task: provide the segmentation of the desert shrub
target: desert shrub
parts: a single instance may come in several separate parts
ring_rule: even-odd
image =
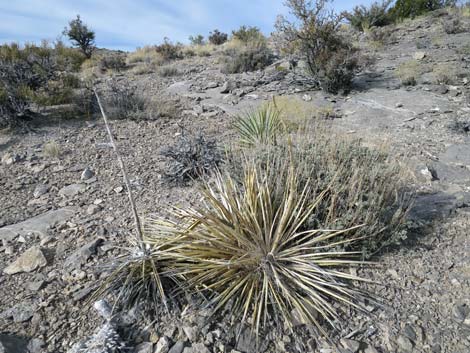
[[[243,115],[237,117],[234,122],[233,126],[240,136],[240,141],[242,145],[248,146],[262,144],[268,144],[275,143],[278,137],[282,132],[284,128],[279,109],[273,104],[264,104],[259,108],[248,112]]]
[[[281,16],[276,24],[277,30],[283,33],[290,45],[295,45],[307,62],[308,70],[316,84],[325,90],[337,94],[341,89],[348,90],[358,67],[357,51],[340,35],[338,30],[343,16],[326,11],[327,0],[320,0],[313,3],[300,0],[288,0],[286,4],[290,9],[293,15],[298,19],[298,23],[291,22]]]
[[[175,44],[171,42],[168,38],[164,38],[164,42],[161,44],[154,47],[155,51],[166,61],[169,61],[183,58],[182,51],[183,47],[181,44],[177,43]]]
[[[81,50],[84,55],[88,58],[90,58],[95,48],[94,44],[95,37],[95,33],[84,24],[81,19],[79,15],[77,15],[76,19],[70,21],[68,27],[64,28],[63,34],[67,36],[72,43]]]
[[[215,29],[212,33],[211,31],[210,34],[208,38],[209,42],[214,45],[221,45],[225,43],[228,39],[228,35],[225,33],[218,31],[220,30]]]
[[[233,38],[242,42],[247,43],[254,41],[258,41],[266,39],[265,38],[258,27],[248,26],[248,27],[244,25],[237,30],[232,31],[232,36]]]
[[[163,77],[166,77],[177,76],[181,74],[177,67],[170,65],[165,65],[167,66],[163,66],[158,69],[158,74]]]
[[[66,69],[66,71],[71,71],[76,72],[80,71],[81,66],[86,59],[86,57],[79,49],[67,47],[60,41],[56,41],[54,48],[56,52],[57,56],[57,60],[58,66]]]
[[[226,167],[237,180],[243,180],[243,173],[240,169],[240,159],[254,159],[274,192],[284,193],[282,187],[289,177],[287,173],[290,165],[298,179],[298,191],[302,192],[307,185],[311,188],[307,193],[308,203],[318,202],[317,196],[327,190],[316,207],[315,213],[305,221],[304,229],[328,229],[335,230],[346,229],[359,225],[363,225],[349,234],[353,238],[362,238],[355,245],[345,244],[344,250],[359,251],[366,259],[385,247],[396,244],[404,235],[404,220],[411,203],[412,193],[407,190],[409,183],[406,169],[391,157],[385,148],[374,149],[363,147],[360,140],[354,140],[339,136],[322,128],[313,133],[291,137],[292,143],[279,142],[275,145],[258,145],[257,148],[246,151],[243,157],[229,157]]]
[[[428,12],[436,10],[449,6],[455,5],[455,1],[451,0],[396,0],[395,4],[390,10],[390,14],[394,20],[400,20],[408,18],[414,18],[418,16],[422,15]]]
[[[52,140],[47,142],[43,145],[42,153],[43,151],[43,155],[52,158],[58,158],[60,155],[60,149],[59,145],[56,141]]]
[[[127,82],[113,80],[109,85],[106,94],[107,109],[111,117],[115,119],[123,119],[127,118],[134,119],[146,117],[148,114],[149,103],[142,93],[137,90],[138,89]]]
[[[396,38],[393,33],[391,29],[387,27],[381,27],[383,28],[376,27],[378,28],[372,28],[368,31],[367,32],[367,38],[372,46],[378,47],[382,47],[387,44],[391,43],[396,40]],[[417,41],[417,45],[418,47],[418,43]]]
[[[368,9],[365,5],[357,6],[350,12],[345,13],[345,17],[354,28],[360,31],[364,31],[369,29],[372,27],[381,27],[387,25],[391,23],[391,19],[389,14],[389,10],[391,3],[392,5],[393,0],[383,0],[380,2],[373,2]]]
[[[177,183],[182,184],[192,180],[211,173],[219,166],[222,161],[221,153],[215,141],[207,138],[201,134],[192,137],[182,134],[174,145],[163,150],[161,154],[169,159],[166,168],[165,176],[167,180]]]
[[[203,45],[199,45],[191,47],[190,48],[194,53],[197,56],[202,57],[206,57],[211,55],[215,50],[215,46],[212,44],[207,44]]]
[[[200,34],[195,36],[190,36],[189,39],[190,43],[195,46],[198,45],[204,45],[205,43],[204,36]]]
[[[465,29],[463,24],[459,17],[443,21],[442,24],[445,33],[450,34],[455,34],[465,32]]]
[[[126,64],[124,55],[114,54],[110,54],[112,55],[105,55],[100,59],[99,63],[99,67],[101,71],[111,70],[116,71],[120,71],[126,68]]]
[[[422,69],[421,65],[418,61],[414,59],[403,63],[399,65],[396,71],[396,75],[400,80],[403,85],[408,86],[413,86],[417,84],[417,79],[422,75]]]
[[[455,65],[454,65],[450,63],[446,64],[439,64],[434,66],[433,69],[433,74],[435,78],[435,83],[440,84],[455,84],[458,78],[458,73]]]
[[[26,44],[23,48],[17,44],[5,45],[0,46],[0,98],[3,102],[0,106],[0,125],[4,127],[18,125],[24,125],[26,121],[34,115],[32,111],[33,106],[69,103],[72,91],[78,84],[76,77],[64,72],[69,69],[69,62],[58,60],[59,57],[56,50],[45,42],[40,46]]]
[[[271,64],[273,61],[273,56],[272,52],[264,42],[252,42],[248,44],[240,43],[236,45],[232,45],[225,50],[224,55],[225,53],[224,64],[221,70],[225,73],[231,73],[229,74],[255,71],[260,70]]]

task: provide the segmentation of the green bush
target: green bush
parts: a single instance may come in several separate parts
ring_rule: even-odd
[[[212,33],[211,31],[208,39],[211,44],[217,45],[221,45],[225,43],[228,39],[228,35],[225,33],[218,31],[220,30],[215,29]]]
[[[368,7],[363,5],[357,6],[350,12],[345,13],[346,18],[354,28],[361,31],[367,30],[372,27],[381,27],[389,24],[392,22],[390,17],[389,10],[391,3],[392,5],[393,0],[382,0],[382,2],[375,2]]]
[[[288,0],[286,4],[298,21],[294,23],[281,16],[276,24],[277,31],[282,33],[290,47],[295,47],[301,56],[306,60],[309,72],[316,84],[327,91],[333,93],[338,93],[341,89],[348,90],[351,85],[352,79],[359,68],[359,63],[357,50],[339,34],[339,28],[343,17],[326,10],[327,0],[319,0],[314,3],[301,0]]]
[[[70,21],[68,27],[64,28],[63,34],[67,36],[72,43],[81,50],[84,55],[89,59],[95,49],[95,33],[84,24],[81,19],[79,15],[77,15],[76,19]]]
[[[46,41],[39,46],[29,44],[22,47],[17,44],[4,45],[0,46],[0,88],[2,103],[0,107],[0,126],[5,127],[25,124],[26,121],[34,115],[34,107],[73,103],[73,91],[81,86],[78,78],[70,72],[75,69],[76,62],[69,58],[76,58],[75,53],[64,49],[60,44],[52,48]]]
[[[258,27],[247,26],[243,25],[238,30],[232,31],[232,36],[233,38],[242,42],[247,43],[254,41],[258,41],[266,39],[265,38]]]
[[[425,13],[443,8],[447,6],[455,6],[456,1],[452,0],[396,0],[395,4],[390,10],[390,14],[393,19],[397,20],[401,20],[407,18],[414,18],[421,15],[425,14]]]
[[[200,34],[198,35],[189,37],[189,42],[190,40],[191,45],[204,45],[205,43],[204,36]]]
[[[181,44],[177,43],[175,44],[170,41],[169,38],[164,38],[164,42],[160,45],[158,45],[154,47],[155,51],[166,61],[169,61],[183,58],[183,54],[182,51],[183,47]]]

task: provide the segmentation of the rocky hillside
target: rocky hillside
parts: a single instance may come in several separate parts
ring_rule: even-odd
[[[338,347],[307,329],[301,336],[268,332],[258,347],[249,330],[225,317],[207,324],[208,309],[189,304],[180,311],[153,318],[134,308],[111,318],[106,308],[96,311],[90,298],[97,285],[106,279],[108,264],[122,252],[134,227],[123,179],[100,115],[84,119],[44,119],[26,133],[5,133],[0,136],[0,199],[0,352],[118,352],[100,346],[107,340],[110,347],[121,345],[140,353],[243,352],[417,352],[450,353],[470,351],[470,168],[470,38],[467,32],[448,34],[441,22],[452,18],[453,13],[442,12],[385,28],[386,34],[378,39],[366,34],[354,34],[357,45],[373,60],[373,64],[355,78],[352,91],[345,95],[331,95],[311,88],[301,74],[302,65],[293,70],[288,61],[280,60],[263,70],[239,74],[227,74],[220,70],[223,63],[218,52],[176,60],[166,72],[149,68],[145,62],[134,62],[121,72],[83,73],[98,75],[97,89],[105,98],[107,111],[113,112],[118,103],[112,101],[112,89],[138,93],[146,97],[146,117],[112,120],[112,129],[125,161],[139,212],[147,216],[165,213],[170,206],[190,205],[198,202],[198,182],[174,185],[166,180],[167,160],[161,153],[181,137],[200,134],[215,139],[220,146],[228,145],[237,138],[231,122],[237,115],[273,100],[321,120],[338,133],[362,139],[363,145],[376,147],[386,144],[414,176],[410,184],[418,192],[409,216],[414,228],[399,245],[375,257],[376,266],[359,269],[359,274],[377,283],[366,286],[380,300],[365,304],[368,313],[344,312],[345,323],[332,335]],[[470,20],[463,18],[463,25],[470,30]]]

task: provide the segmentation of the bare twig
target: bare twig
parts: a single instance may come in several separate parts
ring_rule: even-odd
[[[137,211],[129,180],[125,166],[120,153],[116,144],[109,125],[107,117],[96,89],[92,89],[95,95],[102,115],[111,144],[116,154],[117,158],[126,186],[130,204],[134,218],[136,228],[137,236],[138,241],[143,251],[143,242],[143,235],[142,231],[141,224]]]

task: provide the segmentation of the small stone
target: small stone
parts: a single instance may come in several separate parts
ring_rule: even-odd
[[[59,190],[59,195],[63,197],[69,197],[71,198],[76,196],[82,193],[86,190],[86,186],[83,184],[73,184],[66,186]]]
[[[343,338],[340,341],[341,345],[345,348],[354,353],[356,353],[359,351],[360,347],[360,342],[351,339]]]
[[[36,198],[38,198],[45,194],[49,191],[49,187],[46,185],[42,184],[37,186],[36,185],[35,191],[34,189],[33,196]]]
[[[395,279],[400,279],[400,276],[399,276],[397,271],[393,269],[387,269],[386,273]]]
[[[469,307],[468,307],[464,304],[456,304],[458,305],[454,305],[452,309],[453,318],[459,322],[463,322],[466,318],[469,313],[470,309]]]
[[[378,353],[377,349],[375,347],[371,346],[367,346],[367,347],[364,351],[364,353]]]
[[[216,88],[220,85],[216,82],[210,82],[206,85],[206,89],[211,89]]]
[[[121,186],[114,188],[115,193],[119,194],[120,193],[125,189]]]
[[[84,181],[88,180],[94,177],[95,173],[88,167],[84,169],[81,175],[81,180]]]
[[[64,263],[64,267],[68,269],[77,269],[88,260],[91,256],[95,254],[98,246],[103,242],[103,238],[98,238],[84,245],[69,256],[67,258]]]
[[[312,99],[311,95],[306,94],[302,96],[302,99],[307,102],[313,101],[312,100]]]
[[[153,344],[149,342],[144,342],[140,344],[135,348],[135,353],[153,353]]]
[[[200,105],[196,105],[193,107],[193,111],[197,114],[199,115],[200,114],[204,113],[204,110],[202,106]]]
[[[43,267],[47,265],[47,260],[41,250],[38,246],[33,246],[25,252],[16,260],[8,266],[3,270],[4,273],[10,275],[23,272],[31,272],[39,268]]]
[[[43,340],[35,338],[32,338],[28,344],[27,348],[29,353],[41,353],[45,345],[45,343]]]
[[[190,347],[186,347],[183,351],[183,353],[211,353],[209,349],[202,343],[195,343]]]
[[[227,94],[231,91],[236,88],[236,86],[233,81],[226,81],[221,88],[220,93],[223,94]]]
[[[89,215],[93,215],[97,213],[102,209],[101,206],[93,204],[94,205],[89,205],[86,211],[87,214]]]
[[[413,54],[413,58],[416,60],[422,60],[426,57],[426,53],[421,51],[420,52],[416,52]]]
[[[403,335],[400,335],[397,340],[397,344],[400,351],[405,352],[412,352],[413,350],[413,343],[410,339]]]
[[[168,353],[170,349],[171,343],[169,338],[165,336],[164,336],[159,339],[153,352],[154,353]]]
[[[172,346],[168,353],[182,353],[184,349],[184,342],[182,341],[178,341]]]
[[[17,154],[5,153],[7,154],[3,155],[1,162],[3,164],[8,166],[18,162],[21,161],[21,157]]]
[[[189,326],[183,326],[183,331],[188,339],[191,341],[195,341],[197,337],[198,331],[197,327]]]
[[[35,292],[40,290],[44,285],[46,282],[43,280],[37,280],[39,281],[30,282],[27,284],[27,288],[31,291]]]
[[[403,104],[401,103],[396,103],[395,107],[398,108],[402,108],[403,106]]]
[[[403,331],[403,334],[412,341],[415,342],[416,342],[417,338],[417,335],[415,331],[411,325],[407,324],[406,324]]]

